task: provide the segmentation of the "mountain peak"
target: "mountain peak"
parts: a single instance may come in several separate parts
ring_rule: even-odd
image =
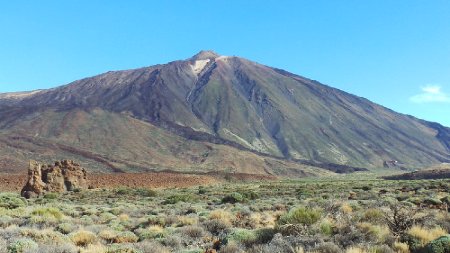
[[[211,50],[201,50],[200,52],[195,55],[190,59],[195,60],[199,60],[214,59],[220,56],[220,55],[215,52]]]
[[[397,113],[367,100],[282,70],[273,68],[232,56],[222,56],[212,51],[201,51],[191,58],[141,69],[111,72],[78,81],[42,92],[0,95],[0,141],[9,143],[0,147],[0,172],[10,168],[9,164],[16,164],[16,169],[23,168],[25,158],[42,159],[42,152],[48,154],[45,159],[52,160],[54,156],[74,157],[103,168],[108,167],[114,171],[118,168],[128,169],[131,162],[143,170],[161,167],[177,170],[188,164],[186,169],[212,171],[210,168],[247,173],[252,172],[286,175],[294,175],[294,167],[317,166],[341,172],[358,170],[362,167],[381,168],[387,166],[412,169],[450,161],[450,128]],[[68,140],[78,140],[74,147],[63,149],[58,146]],[[155,155],[156,160],[148,160],[148,153]],[[104,148],[114,144],[114,152]],[[157,148],[147,143],[162,143]],[[173,149],[183,143],[183,150]],[[100,117],[103,123],[99,127],[97,122]],[[118,160],[124,161],[121,165],[115,166]],[[283,159],[269,162],[269,158]],[[117,133],[113,139],[108,133]],[[30,154],[32,148],[38,150]],[[206,151],[210,156],[204,156]]]

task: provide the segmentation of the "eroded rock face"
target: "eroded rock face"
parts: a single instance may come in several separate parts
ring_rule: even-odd
[[[86,170],[76,163],[70,160],[64,160],[62,161],[58,161],[53,165],[43,165],[35,161],[30,161],[30,164],[28,172],[28,181],[21,191],[21,195],[26,198],[30,198],[40,196],[47,192],[59,192],[72,191],[75,189],[85,189],[88,187]]]

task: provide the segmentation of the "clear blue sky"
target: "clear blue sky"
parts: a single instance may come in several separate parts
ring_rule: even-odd
[[[187,58],[202,49],[212,49],[223,55],[238,55],[268,65],[285,69],[371,100],[397,111],[450,126],[450,0],[404,0],[278,1],[241,0],[205,1],[122,1],[90,0],[44,1],[1,1],[0,20],[0,92],[30,90],[54,87],[81,78],[112,70],[128,69]]]

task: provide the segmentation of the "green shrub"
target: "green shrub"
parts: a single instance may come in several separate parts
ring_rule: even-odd
[[[363,186],[361,189],[365,191],[368,191],[372,189],[370,186]]]
[[[315,223],[321,218],[322,212],[320,209],[315,209],[304,207],[298,207],[293,209],[286,214],[280,217],[278,221],[278,225],[295,224],[307,225],[311,225]]]
[[[326,221],[320,224],[320,229],[322,233],[323,234],[328,236],[332,236],[333,234],[333,226],[330,222]]]
[[[116,190],[116,194],[120,195],[124,195],[129,193],[129,189],[125,188],[119,188]]]
[[[239,194],[240,194],[244,197],[243,198],[250,200],[254,200],[259,198],[259,194],[253,191],[249,190],[250,191],[240,191]]]
[[[327,253],[341,253],[343,252],[341,248],[335,244],[331,242],[325,242],[320,244],[314,248],[314,252]]]
[[[276,232],[276,230],[272,228],[263,228],[255,230],[255,231],[257,243],[263,244],[266,243],[270,242],[273,238]]]
[[[107,223],[111,221],[116,219],[117,217],[117,216],[109,212],[104,212],[106,213],[101,213],[98,217],[100,222],[103,223]]]
[[[113,245],[109,247],[108,247],[105,253],[141,253],[143,252],[135,248],[131,245]]]
[[[411,197],[406,200],[407,201],[416,205],[420,205],[422,203],[422,199],[418,197]]]
[[[450,196],[447,196],[440,199],[441,202],[442,200],[442,202],[450,205]]]
[[[297,192],[297,198],[300,199],[304,199],[309,198],[313,196],[314,196],[314,192],[312,190],[304,189],[298,189]]]
[[[139,239],[140,238],[133,233],[134,232],[128,231],[124,231],[126,232],[122,232],[116,235],[117,236],[113,239],[114,243],[134,243],[138,241]]]
[[[0,215],[0,228],[5,228],[13,224],[14,223],[14,219],[11,217],[7,215]]]
[[[425,199],[424,199],[423,203],[429,205],[438,205],[442,204],[442,201],[440,199],[432,198],[427,198]]]
[[[155,197],[159,194],[154,190],[145,188],[140,188],[142,189],[137,189],[135,190],[137,195],[144,197]]]
[[[63,234],[67,234],[66,235],[72,232],[76,229],[76,226],[70,223],[62,223],[58,225],[55,229],[57,231]]]
[[[59,194],[58,193],[49,192],[48,194],[47,192],[44,196],[45,199],[54,199],[58,198]]]
[[[198,194],[206,194],[207,192],[207,191],[203,186],[199,186],[198,190]]]
[[[226,221],[218,219],[212,219],[214,220],[209,220],[205,221],[202,225],[206,228],[205,229],[215,235],[217,235],[219,234],[230,227],[230,226]]]
[[[192,226],[188,226],[184,227],[181,229],[183,233],[184,234],[192,238],[201,238],[204,233],[204,231],[202,227],[196,226],[190,225]]]
[[[446,235],[432,241],[425,246],[421,251],[423,253],[450,253],[450,235]]]
[[[81,230],[80,231],[74,232],[69,235],[70,240],[77,246],[85,247],[89,245],[94,243],[97,240],[97,236],[93,233],[89,231]]]
[[[241,194],[237,192],[234,192],[222,198],[222,203],[233,203],[242,202],[244,200],[244,196]]]
[[[139,236],[140,240],[153,239],[158,239],[166,237],[167,233],[166,232],[162,227],[156,226],[150,226],[149,228],[143,229],[139,229],[135,230],[136,234]]]
[[[247,247],[252,245],[255,244],[262,244],[267,243],[271,241],[275,233],[275,230],[270,228],[264,228],[255,230],[251,230],[240,228],[235,228],[229,233],[225,239],[225,243],[236,242],[247,246]]]
[[[177,195],[172,195],[167,198],[163,203],[164,204],[175,204],[179,202],[190,202],[194,199],[193,196],[192,196],[188,194],[175,194]]]
[[[38,208],[32,211],[32,215],[45,217],[48,218],[54,218],[58,220],[61,220],[64,216],[62,212],[58,209],[53,207],[44,207],[42,208]]]
[[[365,211],[363,215],[363,220],[366,221],[373,223],[379,223],[384,222],[384,214],[381,210],[373,208],[370,208]]]
[[[256,243],[258,238],[255,232],[251,230],[239,228],[236,228],[231,231],[227,236],[225,240],[227,243],[232,242],[237,242],[245,245],[248,246],[253,244]]]
[[[13,209],[21,207],[27,206],[27,201],[25,198],[19,197],[15,195],[11,194],[0,194],[0,208]]]
[[[32,240],[27,238],[22,238],[24,239],[19,239],[11,243],[8,247],[8,252],[11,253],[22,253],[28,250],[34,250],[38,248],[38,244]]]
[[[375,253],[396,253],[395,251],[388,246],[386,245],[377,245],[379,246],[374,246],[371,250],[370,252]]]

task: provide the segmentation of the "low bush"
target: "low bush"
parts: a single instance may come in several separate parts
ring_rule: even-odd
[[[168,236],[162,240],[163,245],[164,245],[173,249],[177,249],[181,247],[182,245],[182,239],[178,236]]]
[[[289,211],[289,212],[282,216],[280,218],[278,221],[278,225],[295,224],[307,225],[311,225],[315,223],[321,218],[322,212],[320,209],[316,209],[305,207],[298,207]]]
[[[222,198],[222,203],[233,203],[242,202],[244,200],[244,196],[241,194],[237,192],[234,192]]]
[[[150,189],[145,188],[135,189],[136,194],[142,197],[156,197],[158,195],[157,191]]]
[[[246,245],[248,247],[251,245],[256,243],[258,238],[255,232],[251,230],[244,229],[238,228],[239,229],[234,229],[228,234],[226,238],[226,242],[235,242]]]
[[[118,232],[110,229],[106,229],[101,231],[98,233],[99,238],[100,238],[106,241],[107,244],[113,243],[118,234]]]
[[[213,220],[220,220],[226,223],[229,223],[230,225],[232,218],[233,220],[233,215],[229,212],[224,210],[218,209],[209,213],[209,218]]]
[[[326,253],[341,253],[343,252],[341,248],[337,245],[331,242],[326,242],[321,244],[320,244],[312,250],[315,252]]]
[[[186,194],[178,194],[176,195],[172,195],[168,197],[164,202],[163,200],[163,204],[175,204],[179,202],[190,202],[194,200],[194,197],[192,195]]]
[[[259,198],[259,194],[254,191],[250,190],[246,190],[248,191],[242,191],[238,192],[245,198],[243,199],[251,200],[255,200]]]
[[[151,226],[145,229],[138,229],[135,231],[138,236],[139,236],[140,240],[152,239],[163,238],[166,236],[166,232],[165,231],[162,227],[154,225],[155,226]]]
[[[107,249],[104,253],[141,253],[143,252],[137,249],[132,245],[122,245],[114,244],[116,245],[112,245],[109,247]]]
[[[231,224],[222,220],[216,219],[212,219],[214,220],[208,220],[202,223],[206,230],[215,235],[217,235],[219,234],[230,227],[231,225]]]
[[[144,241],[136,244],[135,243],[135,247],[141,252],[162,253],[170,253],[171,251],[167,248],[160,244],[161,243],[155,242]]]
[[[74,232],[70,234],[69,235],[70,240],[77,246],[80,246],[85,247],[89,245],[94,243],[97,239],[97,236],[93,233],[89,231],[81,230],[80,231]]]
[[[403,205],[397,204],[389,204],[390,210],[385,213],[385,220],[391,232],[396,236],[401,236],[405,234],[407,230],[411,228],[415,221],[415,215],[417,210]]]
[[[64,216],[62,212],[58,209],[53,207],[41,207],[43,208],[38,208],[34,210],[33,210],[31,214],[36,216],[40,216],[48,218],[54,218],[58,220],[61,220]]]
[[[38,249],[38,244],[34,241],[30,239],[26,238],[23,238],[21,239],[16,240],[9,244],[8,248],[7,248],[9,253],[22,253],[26,251]]]
[[[182,228],[182,233],[192,238],[199,238],[203,236],[204,232],[203,228],[198,226],[187,226]]]
[[[393,249],[398,253],[408,253],[410,252],[408,244],[401,242],[395,242],[393,246]]]
[[[388,246],[383,244],[384,245],[379,245],[371,247],[369,252],[374,253],[398,253],[396,252]]]
[[[423,204],[428,205],[441,205],[442,203],[443,202],[439,199],[435,198],[426,198],[423,200]]]
[[[440,237],[430,242],[423,248],[421,252],[426,253],[450,253],[450,235],[447,235]]]
[[[329,236],[333,235],[334,231],[334,226],[329,220],[325,220],[320,223],[320,230],[323,235]]]
[[[4,194],[0,194],[0,208],[13,209],[27,206],[27,201],[26,199],[21,197],[17,197],[16,195],[3,193]]]
[[[383,223],[384,221],[384,214],[381,210],[372,208],[370,208],[365,211],[361,220],[373,223]]]
[[[432,229],[428,229],[420,226],[412,226],[407,232],[407,234],[420,241],[421,244],[424,245],[431,241],[447,234],[447,232],[441,228],[437,227]]]
[[[58,193],[50,192],[48,194],[47,192],[44,196],[45,199],[57,199],[59,195]]]
[[[23,253],[77,253],[81,252],[77,249],[77,247],[70,243],[64,243],[62,244],[40,245],[38,247],[38,249],[34,250],[28,250]]]
[[[133,233],[134,232],[128,231],[118,233],[113,239],[113,242],[116,243],[134,243],[138,241],[139,239],[140,238]]]
[[[58,225],[55,229],[57,231],[63,234],[68,234],[72,232],[76,229],[76,226],[70,223],[62,223]]]

